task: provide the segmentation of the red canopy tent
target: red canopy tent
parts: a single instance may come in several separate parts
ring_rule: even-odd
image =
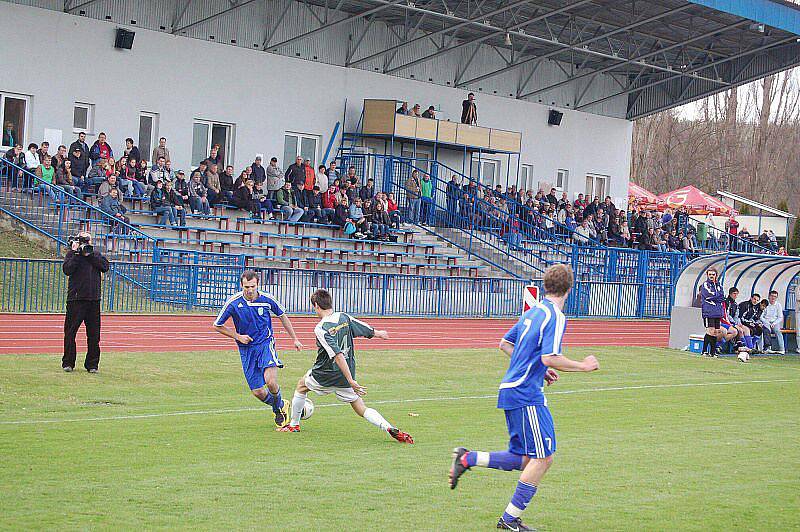
[[[655,204],[659,203],[659,199],[657,195],[632,182],[629,182],[628,191],[628,196],[631,203],[635,199],[638,204]]]
[[[688,208],[690,214],[706,214],[710,212],[716,215],[727,215],[731,213],[731,208],[721,201],[709,195],[693,186],[689,185],[673,191],[658,196],[659,200],[665,203],[667,207],[675,209],[684,206]]]

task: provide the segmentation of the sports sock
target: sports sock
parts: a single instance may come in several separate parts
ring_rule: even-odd
[[[392,425],[382,417],[380,413],[375,410],[371,408],[367,408],[365,411],[363,416],[367,421],[385,431],[392,427]]]
[[[305,406],[306,394],[300,394],[299,392],[295,392],[293,397],[292,404],[291,418],[290,425],[295,426],[299,425],[300,419],[302,415],[303,410]]]
[[[283,407],[283,396],[281,396],[281,390],[279,387],[277,392],[273,393],[267,390],[267,398],[272,397],[272,402],[267,404],[272,404],[272,411],[277,414]]]
[[[527,507],[531,500],[537,491],[537,487],[531,484],[526,483],[520,480],[513,496],[504,513],[503,514],[502,519],[507,522],[513,521],[515,518],[519,518]]]
[[[753,349],[753,340],[752,336],[744,336],[744,340],[745,346],[749,349]]]
[[[265,397],[262,401],[265,404],[271,406],[274,404],[274,399],[270,392],[267,389],[267,393]]]
[[[700,352],[705,353],[709,352],[708,348],[710,344],[710,335],[706,334],[704,336],[702,351]]]
[[[491,452],[473,451],[464,455],[462,459],[462,464],[469,467],[484,467],[506,471],[517,470],[522,470],[522,456],[507,451]]]
[[[710,336],[710,352],[713,356],[717,354],[717,338],[714,336]]]

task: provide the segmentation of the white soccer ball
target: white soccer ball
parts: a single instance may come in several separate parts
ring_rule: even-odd
[[[305,404],[301,415],[301,419],[304,420],[310,418],[313,414],[315,408],[313,403],[310,399],[306,398]]]
[[[740,351],[737,357],[739,361],[743,362],[747,362],[749,359],[749,353],[746,351]]]

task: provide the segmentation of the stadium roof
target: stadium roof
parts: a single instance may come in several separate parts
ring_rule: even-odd
[[[466,89],[597,113],[633,119],[686,103],[800,65],[800,6],[782,0],[483,0],[165,0],[160,2],[104,0],[13,0],[17,2],[125,24],[135,21],[136,26],[202,39]]]

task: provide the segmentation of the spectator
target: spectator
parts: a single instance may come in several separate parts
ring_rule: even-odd
[[[189,195],[190,205],[193,212],[199,212],[205,215],[209,215],[211,211],[210,205],[207,196],[207,190],[202,181],[202,177],[199,171],[192,172],[191,180],[189,184]]]
[[[328,190],[329,186],[329,178],[326,167],[323,165],[319,165],[317,174],[316,179],[316,185],[319,189],[320,193],[323,194]],[[331,173],[331,180],[334,179],[335,173],[335,169]],[[330,164],[335,165],[335,163],[333,162]]]
[[[220,152],[220,144],[215,144],[211,147],[209,156],[206,160],[208,168],[212,165],[216,165],[218,169],[222,167],[223,163],[223,158]]]
[[[47,141],[43,141],[40,146],[38,153],[39,159],[42,163],[44,160],[45,156],[50,156],[49,151],[49,142]],[[51,159],[51,166],[52,164],[52,157]]]
[[[422,113],[422,118],[432,119],[436,119],[436,111],[434,106],[430,105],[427,110]]]
[[[581,210],[585,209],[588,205],[582,193],[579,193],[578,196],[573,205],[576,210]]]
[[[52,159],[50,155],[45,155],[42,160],[42,164],[35,169],[35,173],[39,180],[36,188],[43,194],[48,194],[55,201],[57,198],[53,185],[55,181],[55,169],[52,165]]]
[[[185,220],[186,210],[191,208],[190,199],[189,183],[186,178],[184,171],[180,170],[176,173],[176,177],[173,189],[176,195],[180,197],[180,203],[183,208],[183,217]]]
[[[4,159],[20,168],[25,168],[25,155],[23,152],[23,146],[19,144],[15,144],[13,148],[9,149],[4,155]],[[10,170],[12,174],[10,182],[12,192],[16,192],[20,181],[23,174],[21,170],[13,171],[15,170]]]
[[[73,175],[80,175],[85,178],[90,165],[89,152],[89,147],[85,140],[86,140],[86,133],[81,131],[78,135],[78,139],[71,144],[68,150],[69,154],[74,154],[76,149],[80,151],[80,157],[82,164],[77,166],[73,160],[73,172],[77,172],[79,166],[84,169],[84,173]]]
[[[163,182],[169,180],[169,173],[166,167],[166,160],[164,156],[159,156],[156,160],[158,164],[152,167],[148,175],[148,184],[155,188],[155,183],[160,180]]]
[[[285,221],[296,222],[302,218],[304,214],[304,210],[298,207],[294,196],[292,192],[292,184],[290,181],[286,181],[281,189],[277,192],[276,199],[279,210],[283,213]]]
[[[166,146],[167,140],[164,136],[159,139],[159,145],[153,149],[152,157],[151,161],[158,161],[159,158],[162,157],[167,161],[171,160],[169,149]]]
[[[770,245],[769,236],[766,229],[764,229],[757,239],[758,245],[766,249],[769,249]]]
[[[324,224],[330,223],[330,213],[323,209],[322,202],[322,198],[319,186],[314,186],[309,197],[309,201],[307,213],[311,221]]]
[[[255,184],[261,184],[266,182],[266,169],[262,166],[263,154],[257,154],[251,166],[252,168],[252,176]]]
[[[124,214],[128,211],[122,202],[117,187],[110,190],[109,194],[103,197],[100,206],[101,210],[113,217],[118,221],[127,224],[130,222],[129,218]]]
[[[461,193],[461,188],[457,180],[457,176],[453,174],[450,181],[447,183],[446,192],[447,213],[448,219],[448,224],[451,226],[455,226],[455,216],[458,212],[458,200]]]
[[[25,153],[25,169],[29,172],[34,173],[41,163],[39,157],[37,144],[32,143],[28,145],[28,149]],[[27,189],[31,188],[30,178],[27,175],[23,174],[23,179],[26,184],[22,187]]]
[[[347,174],[345,178],[345,182],[348,182],[356,186],[360,186],[360,180],[356,174],[356,170],[355,166],[350,166],[348,169]]]
[[[365,201],[374,199],[375,194],[374,179],[369,178],[366,185],[360,189],[358,194],[360,199],[365,202]]]
[[[256,195],[254,189],[255,181],[252,176],[246,178],[244,186],[238,188],[234,193],[234,204],[239,209],[250,212],[253,219],[254,218],[261,219],[261,204]]]
[[[172,181],[173,181],[175,177],[173,171],[171,167],[171,161],[167,160],[166,160],[164,165],[166,173],[165,172],[166,181]]]
[[[785,248],[786,247],[780,246],[778,250],[777,255],[782,256],[788,256],[788,254]],[[798,343],[798,346],[800,346],[800,343]],[[800,292],[800,290],[797,291]]]
[[[323,211],[332,211],[329,213],[329,218],[332,219],[335,212],[337,202],[336,195],[339,188],[335,185],[331,185],[325,192],[321,194],[321,199]]]
[[[108,175],[100,184],[97,190],[97,196],[101,199],[110,194],[111,190],[117,189],[119,193],[118,198],[120,202],[124,201],[124,197],[120,189],[117,176],[112,173]],[[101,168],[99,164],[97,168]]]
[[[316,173],[311,163],[310,159],[306,159],[303,167],[305,174],[305,178],[303,186],[303,195],[302,202],[305,207],[309,204],[310,196],[313,195],[313,188],[316,183]]]
[[[668,250],[673,252],[678,251],[682,251],[683,249],[681,241],[676,232],[675,229],[671,229],[668,234],[667,242]]]
[[[372,219],[371,219],[373,235],[377,240],[386,240],[388,239],[391,221],[383,201],[378,200],[374,204],[374,209],[372,213]]]
[[[285,180],[284,174],[283,170],[279,167],[277,158],[272,157],[269,164],[266,169],[266,193],[271,200],[275,200],[276,195],[278,190],[280,190]]]
[[[387,208],[386,210],[392,224],[394,224],[395,229],[400,230],[401,221],[402,217],[401,216],[396,202],[394,193],[390,193],[386,194],[386,202]]]
[[[218,167],[216,163],[209,164],[205,175],[204,184],[206,186],[209,204],[212,206],[221,200],[221,195],[222,191],[218,171]]]
[[[778,350],[773,352],[770,339],[770,347],[766,349],[766,353],[773,353],[781,355],[785,355],[785,344],[783,334],[781,330],[783,326],[784,317],[782,305],[777,300],[778,296],[778,292],[773,290],[769,292],[768,299],[768,304],[761,314],[761,322],[764,334],[769,338],[775,336],[778,346]]]
[[[731,249],[734,250],[738,249],[739,247],[737,243],[738,238],[737,238],[739,226],[739,223],[736,219],[734,214],[731,214],[729,218],[725,224],[725,231],[729,236],[728,240],[731,245]]]
[[[421,184],[421,197],[422,201],[421,206],[421,224],[426,225],[431,224],[433,221],[435,213],[435,206],[433,198],[433,183],[429,174],[425,173],[423,176]]]
[[[405,188],[409,211],[408,216],[408,222],[412,224],[416,224],[420,222],[421,199],[421,182],[419,178],[419,172],[414,169],[405,184]]]
[[[232,202],[234,193],[235,192],[233,175],[234,169],[232,165],[227,165],[224,172],[219,175],[219,182],[222,196],[219,201]]]
[[[346,196],[345,195],[343,201],[338,201],[335,208],[334,223],[339,226],[344,230],[347,224],[352,222],[349,217],[349,204]]]
[[[52,159],[52,163],[53,167],[57,170],[63,166],[64,162],[68,159],[68,155],[66,146],[60,145],[57,150],[56,154]]]
[[[145,159],[139,162],[139,167],[137,173],[137,180],[145,186],[148,196],[153,187],[149,183],[149,172],[148,163]]]
[[[68,158],[56,171],[56,184],[66,192],[78,198],[82,198],[82,192],[80,187],[78,181],[73,178],[71,170],[71,163]]]
[[[178,225],[182,227],[186,225],[186,213],[185,204],[182,195],[173,188],[173,181],[166,181],[164,184],[164,191],[166,203],[170,208],[172,212],[172,218],[177,220]]]
[[[461,123],[466,124],[473,125],[477,125],[477,107],[475,101],[475,97],[474,93],[469,93],[467,99],[462,102],[462,106]]]
[[[420,104],[415,104],[412,108],[409,114],[409,116],[417,117],[417,118],[421,117],[421,108]]]
[[[127,159],[123,156],[124,163],[119,172],[120,182],[120,186],[126,189],[129,197],[143,197],[146,193],[146,187],[138,180],[137,163],[137,159]]]
[[[201,161],[200,162],[197,168],[192,170],[192,174],[196,171],[200,172],[201,175],[204,180],[205,176],[208,169],[208,165],[206,160],[205,159]]]
[[[293,187],[300,187],[304,186],[306,177],[302,157],[297,156],[294,163],[288,167],[285,173],[285,178]]]
[[[164,188],[164,181],[160,179],[155,180],[155,185],[150,195],[150,207],[156,216],[159,216],[158,224],[166,226],[169,219],[169,225],[175,225],[176,223],[175,215]]]
[[[68,159],[71,164],[71,173],[74,179],[82,189],[84,193],[88,191],[87,172],[87,167],[79,147],[75,147],[70,155]]]
[[[337,169],[337,164],[335,160],[330,161],[328,169],[326,170],[326,174],[330,184],[334,179],[338,179],[340,177],[339,173]]]
[[[15,146],[17,143],[17,137],[15,129],[14,124],[11,120],[6,120],[3,126],[2,133],[2,140],[1,144],[4,146]]]
[[[671,209],[667,208],[661,216],[660,225],[661,228],[668,233],[673,230],[674,226],[673,220],[674,218]]]
[[[349,217],[356,228],[356,233],[353,235],[357,238],[364,238],[370,231],[369,223],[364,214],[363,208],[363,203],[360,198],[356,198],[354,203],[349,208]]]
[[[681,241],[681,250],[690,253],[695,253],[695,246],[693,241],[689,234],[685,229],[681,229],[678,234]]]
[[[688,210],[685,206],[681,206],[678,210],[674,215],[676,228],[680,231],[681,230],[687,231],[689,224],[689,215]]]
[[[106,135],[104,132],[100,132],[97,139],[93,144],[89,151],[89,158],[95,166],[97,164],[103,160],[111,160],[114,156],[113,151],[110,145],[106,141]]]
[[[409,111],[407,102],[402,102],[401,106],[397,109],[396,113],[398,114],[405,115],[409,115]]]
[[[580,226],[578,227],[573,235],[573,241],[579,245],[587,245],[589,242],[589,238],[591,238],[591,231],[589,227],[589,220],[584,219]]]
[[[141,159],[141,155],[138,147],[134,145],[134,140],[129,137],[125,139],[126,145],[124,152],[124,155],[130,160],[132,159],[137,162]]]
[[[558,205],[558,200],[556,196],[556,190],[555,188],[551,188],[549,193],[546,197],[546,200],[555,207],[556,206]]]

